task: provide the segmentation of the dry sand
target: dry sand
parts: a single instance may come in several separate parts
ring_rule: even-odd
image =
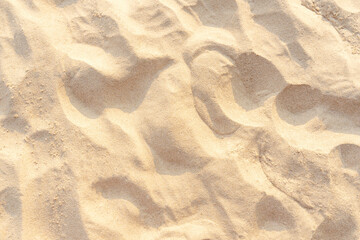
[[[244,240],[360,240],[360,0],[0,0],[0,240],[7,240]]]

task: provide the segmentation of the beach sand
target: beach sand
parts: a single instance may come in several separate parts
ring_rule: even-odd
[[[0,0],[0,240],[314,240],[355,240],[360,238],[360,2],[355,0],[61,0]]]

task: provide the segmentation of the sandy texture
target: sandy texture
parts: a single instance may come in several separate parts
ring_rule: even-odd
[[[0,0],[0,240],[7,240],[295,240],[355,240],[360,238],[360,1],[356,0]]]

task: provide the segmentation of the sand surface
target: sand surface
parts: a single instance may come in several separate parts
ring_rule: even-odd
[[[298,240],[360,240],[360,0],[0,0],[0,240]]]

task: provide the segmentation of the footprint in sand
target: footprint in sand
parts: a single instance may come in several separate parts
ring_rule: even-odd
[[[317,228],[311,239],[312,240],[324,240],[322,239],[331,240],[355,240],[359,237],[355,235],[357,227],[356,223],[351,215],[347,213],[342,212],[337,214],[334,216],[329,216],[325,218],[322,222]]]
[[[354,170],[360,174],[360,146],[353,144],[344,144],[337,146],[333,151],[333,152],[337,152],[337,156],[340,158],[342,166],[345,168]]]
[[[134,183],[133,181],[125,177],[110,177],[112,178],[101,179],[93,184],[94,189],[105,199],[109,201],[116,200],[123,200],[131,203],[135,205],[140,211],[139,217],[142,222],[146,223],[146,225],[153,226],[157,227],[164,223],[164,211],[154,200],[149,194],[147,189],[139,184]]]
[[[196,110],[201,118],[215,133],[223,135],[235,132],[239,127],[240,122],[247,124],[253,124],[249,117],[248,112],[261,108],[266,100],[282,90],[285,86],[285,82],[282,76],[275,66],[267,59],[253,52],[242,52],[237,45],[236,41],[232,35],[224,30],[215,32],[210,30],[205,34],[206,38],[195,37],[189,40],[188,49],[185,54],[185,60],[188,64],[191,70],[192,76],[191,86]]]
[[[342,174],[342,175],[347,181],[349,183],[355,187],[359,190],[360,190],[360,146],[355,144],[345,143],[347,144],[342,144],[336,147],[332,150],[330,154],[335,160],[339,168],[339,170]]]
[[[296,126],[307,124],[312,119],[317,118],[321,121],[327,130],[338,132],[351,133],[353,134],[360,131],[360,101],[358,100],[324,94],[319,90],[307,85],[303,84],[301,85],[290,85],[283,90],[276,98],[276,108],[278,116],[284,121],[291,125]]]
[[[260,229],[264,229],[268,231],[284,231],[295,227],[295,222],[294,218],[287,210],[280,201],[275,198],[271,196],[264,196],[256,205],[256,211],[255,209],[257,223]]]
[[[68,27],[71,31],[73,42],[65,47],[58,46],[67,56],[64,60],[64,74],[60,79],[58,94],[65,112],[71,121],[79,122],[73,118],[80,112],[82,116],[92,119],[99,117],[105,108],[118,108],[125,112],[133,112],[142,102],[152,82],[160,72],[169,66],[173,62],[169,57],[161,56],[144,56],[134,50],[130,43],[126,32],[121,31],[116,19],[110,16],[89,14],[82,17],[76,17],[69,20]]]
[[[290,57],[305,69],[309,65],[308,61],[311,59],[310,57],[303,48],[299,42],[300,34],[298,28],[293,24],[294,20],[292,14],[288,14],[289,10],[282,1],[276,0],[269,0],[265,1],[261,0],[250,0],[249,3],[251,12],[254,14],[254,18],[255,22],[259,24],[278,37],[286,46],[288,50]]]
[[[0,155],[0,237],[4,237],[4,239],[21,239],[22,213],[22,206],[18,180],[18,178],[13,162],[9,161],[8,157],[4,155]]]

